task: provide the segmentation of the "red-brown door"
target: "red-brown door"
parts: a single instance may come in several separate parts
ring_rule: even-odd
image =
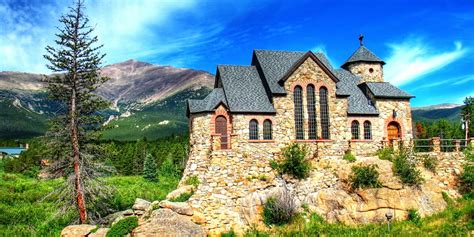
[[[400,128],[399,124],[395,122],[391,122],[390,124],[389,122],[387,129],[387,133],[388,139],[390,144],[392,144],[392,141],[396,139],[400,138]]]
[[[215,128],[216,133],[222,135],[220,136],[221,140],[221,149],[228,149],[228,143],[227,124],[227,119],[223,116],[218,116],[216,119],[216,130]]]

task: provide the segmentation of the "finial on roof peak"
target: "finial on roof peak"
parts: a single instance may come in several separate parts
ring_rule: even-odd
[[[363,46],[363,43],[364,35],[360,34],[359,36],[360,46]]]

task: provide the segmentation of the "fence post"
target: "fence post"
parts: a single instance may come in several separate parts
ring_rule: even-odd
[[[461,150],[460,147],[460,140],[455,140],[454,143],[455,147],[455,151],[458,152]]]
[[[431,141],[432,145],[432,150],[433,152],[437,152],[437,153],[441,152],[440,141],[441,143],[440,138],[441,137],[433,137]]]

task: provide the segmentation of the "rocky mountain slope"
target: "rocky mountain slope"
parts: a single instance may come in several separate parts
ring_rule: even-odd
[[[176,127],[176,123],[186,126],[185,112],[175,113],[183,110],[184,103],[187,98],[198,98],[207,94],[213,83],[213,75],[203,71],[167,66],[162,66],[131,60],[106,66],[102,69],[101,74],[111,79],[98,89],[98,94],[111,102],[113,110],[108,111],[110,123],[114,125],[111,134],[108,138],[114,139],[113,134],[120,133],[120,129],[127,129],[123,134],[131,131],[131,127],[141,126],[143,118],[150,117],[162,121],[173,119],[177,123],[169,122],[154,131],[152,138],[168,135],[169,128],[174,126],[173,133],[184,128],[181,126]],[[41,80],[45,75],[16,72],[0,72],[0,139],[16,139],[27,138],[43,134],[47,127],[46,122],[48,118],[58,111],[58,105],[48,100],[45,91],[46,84]],[[113,124],[114,122],[121,123],[122,125]],[[122,120],[133,120],[131,122]],[[136,136],[132,138],[140,138]]]
[[[457,104],[440,104],[438,105],[434,105],[422,107],[416,107],[412,108],[412,116],[414,121],[431,121],[441,119],[445,119],[458,122],[460,121],[460,112],[463,105]]]

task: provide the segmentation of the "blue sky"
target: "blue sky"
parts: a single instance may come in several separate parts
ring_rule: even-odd
[[[339,67],[358,47],[358,36],[361,32],[365,36],[364,45],[386,62],[384,70],[386,80],[417,96],[412,102],[413,106],[443,103],[461,103],[465,96],[474,95],[474,1],[415,1],[318,1],[314,0],[300,1],[241,0],[237,1],[217,0],[86,0],[86,11],[107,54],[106,64],[135,59],[156,64],[199,69],[215,73],[216,64],[250,64],[252,49],[308,50],[321,51],[327,55],[334,67]],[[48,73],[45,67],[46,63],[42,57],[45,46],[52,43],[60,15],[65,12],[71,1],[22,1],[0,0],[0,71],[19,71]]]

